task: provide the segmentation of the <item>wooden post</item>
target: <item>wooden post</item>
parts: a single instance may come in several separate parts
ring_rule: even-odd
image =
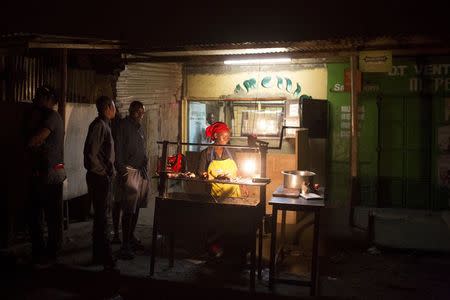
[[[67,65],[68,49],[61,49],[60,66],[60,97],[58,103],[58,112],[61,117],[63,122],[64,134],[66,130],[66,121],[65,114],[66,110],[67,92]],[[69,225],[69,214],[68,201],[64,201],[63,197],[64,197],[62,188],[61,191],[61,198],[62,204],[61,208],[62,220],[63,223],[61,228],[68,229]],[[63,232],[60,232],[60,240],[63,241]],[[64,146],[63,148],[63,162],[64,160]]]
[[[60,98],[58,104],[58,111],[63,121],[65,128],[65,116],[67,97],[67,67],[68,49],[61,49],[60,71],[61,78],[60,93]]]
[[[350,164],[351,184],[350,207],[350,225],[353,226],[353,220],[354,206],[357,202],[357,197],[359,196],[358,181],[358,130],[359,126],[358,117],[359,113],[358,108],[358,89],[359,83],[356,81],[359,79],[357,74],[358,70],[357,62],[358,56],[353,54],[350,58],[351,76],[351,142]]]

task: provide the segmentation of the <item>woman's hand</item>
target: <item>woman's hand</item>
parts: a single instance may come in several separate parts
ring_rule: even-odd
[[[206,172],[204,172],[200,174],[200,177],[203,179],[207,179],[208,177],[208,173]]]

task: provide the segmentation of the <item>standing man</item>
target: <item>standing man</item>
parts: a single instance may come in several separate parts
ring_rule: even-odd
[[[122,236],[123,240],[120,258],[125,259],[133,259],[134,255],[133,251],[138,247],[142,247],[140,241],[136,238],[134,234],[139,215],[140,208],[147,207],[147,196],[149,188],[147,169],[148,160],[145,134],[142,127],[142,122],[145,111],[143,103],[139,101],[134,101],[130,104],[129,111],[129,115],[120,122],[115,135],[116,165],[119,174],[117,180],[117,195],[121,203],[122,213]]]
[[[84,147],[84,165],[87,170],[86,178],[88,189],[88,194],[94,209],[93,240],[93,259],[94,263],[101,264],[107,269],[115,268],[115,262],[112,256],[112,252],[109,238],[109,234],[107,218],[107,213],[110,202],[112,181],[115,175],[114,160],[114,143],[111,132],[110,124],[116,113],[116,109],[113,100],[106,96],[102,96],[97,99],[96,104],[98,113],[98,117],[90,124]]]
[[[61,117],[53,108],[57,103],[56,95],[53,89],[48,86],[41,86],[36,92],[31,113],[27,121],[28,143],[32,173],[31,178],[30,195],[31,205],[29,221],[30,221],[30,230],[32,241],[32,255],[33,263],[42,263],[47,259],[56,259],[62,240],[62,183],[66,178],[63,161],[64,124]],[[42,220],[42,211],[44,211],[46,221],[48,228],[48,239],[46,247],[44,245],[44,238]]]

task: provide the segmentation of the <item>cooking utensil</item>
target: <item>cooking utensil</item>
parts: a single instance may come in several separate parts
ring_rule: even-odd
[[[283,184],[284,188],[290,188],[301,189],[303,185],[309,186],[312,187],[314,183],[314,179],[315,173],[310,171],[296,170],[288,170],[286,171],[282,171],[283,177]]]

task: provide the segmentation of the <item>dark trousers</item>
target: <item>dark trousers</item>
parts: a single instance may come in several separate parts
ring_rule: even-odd
[[[30,196],[31,204],[30,215],[29,219],[30,223],[30,230],[32,242],[32,254],[34,259],[40,259],[45,253],[51,257],[56,257],[61,245],[62,239],[62,184],[43,184],[37,179],[32,179],[31,184]],[[43,222],[42,223],[44,213],[48,231],[48,241],[45,249]],[[47,252],[44,253],[46,248]]]
[[[138,219],[139,215],[139,207],[133,215],[133,213],[125,212],[122,213],[122,229],[123,243],[122,248],[129,250],[131,249],[131,243],[133,239],[135,236],[134,234]]]
[[[93,205],[94,212],[93,231],[93,257],[94,261],[103,263],[104,264],[110,264],[112,260],[112,254],[110,242],[107,216],[111,198],[111,179],[105,176],[101,176],[90,172],[88,172],[86,176],[88,191],[88,195]]]

